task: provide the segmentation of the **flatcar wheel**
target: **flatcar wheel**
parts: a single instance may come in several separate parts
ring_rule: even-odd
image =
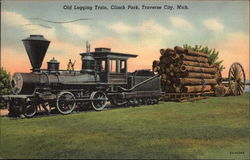
[[[25,106],[23,114],[26,118],[32,118],[37,112],[37,105],[35,104],[27,104],[29,105]]]
[[[155,100],[155,104],[159,104],[159,99],[158,96]]]
[[[158,104],[159,102],[158,98],[156,97],[154,98],[153,99],[153,104]]]
[[[156,102],[155,98],[152,98],[151,101],[151,103],[153,106]]]
[[[128,102],[128,106],[133,106],[134,104],[134,103],[133,99],[129,99]]]
[[[138,100],[136,98],[132,98],[131,100],[130,98],[130,106],[134,107],[137,106],[138,106]]]
[[[143,100],[144,99],[140,98],[138,100],[139,105],[142,105],[143,104]]]
[[[139,99],[135,98],[134,99],[134,105],[137,106],[139,105]]]
[[[244,93],[246,77],[245,79],[245,73],[243,68],[241,64],[237,62],[236,62],[232,64],[229,70],[228,78],[229,80],[229,87],[232,95],[240,95]]]
[[[105,93],[100,91],[94,91],[96,92],[92,92],[90,98],[91,100],[92,98],[91,104],[93,108],[97,111],[100,111],[104,109],[107,103],[107,99],[109,98],[107,98]]]
[[[147,98],[142,98],[142,103],[143,105],[147,105]]]
[[[151,100],[148,96],[146,99],[146,105],[151,105]]]
[[[154,105],[154,99],[152,98],[150,98],[150,104],[153,105]]]
[[[74,101],[71,101],[75,99],[75,97],[71,92],[65,91],[63,92],[61,92],[58,96],[56,104],[57,104],[56,106],[58,111],[62,114],[65,114],[63,115],[71,113],[75,108],[76,104]]]
[[[124,105],[128,103],[128,102],[126,99],[122,99],[112,98],[110,101],[111,104],[119,107]]]

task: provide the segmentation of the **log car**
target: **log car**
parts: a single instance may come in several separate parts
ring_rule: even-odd
[[[203,52],[199,52],[177,46],[173,49],[169,48],[160,50],[161,55],[159,60],[153,61],[152,70],[156,72],[161,75],[162,84],[162,90],[166,93],[162,100],[169,101],[191,101],[206,98],[207,95],[223,96],[230,95],[240,95],[244,93],[245,85],[245,73],[243,68],[241,64],[237,62],[232,64],[229,70],[228,78],[223,78],[219,66],[208,64],[209,55]]]
[[[53,58],[51,61],[47,62],[48,66],[47,69],[40,69],[43,60],[49,45],[50,41],[46,40],[42,35],[29,35],[31,36],[23,40],[24,45],[32,66],[31,73],[15,73],[12,78],[11,85],[13,93],[14,94],[2,96],[4,102],[8,104],[9,112],[10,116],[24,116],[29,118],[34,116],[38,112],[38,108],[43,108],[49,113],[54,107],[60,114],[70,114],[76,107],[83,108],[91,106],[93,109],[99,111],[104,109],[109,100],[114,106],[119,106],[123,105],[127,106],[131,105],[150,104],[158,103],[159,98],[162,94],[160,87],[160,81],[159,76],[148,70],[138,70],[132,73],[127,73],[127,62],[128,58],[134,58],[138,55],[113,52],[108,48],[96,48],[94,52],[90,52],[90,45],[87,45],[87,49],[86,53],[81,53],[82,67],[81,71],[69,70],[60,70],[59,63]]]

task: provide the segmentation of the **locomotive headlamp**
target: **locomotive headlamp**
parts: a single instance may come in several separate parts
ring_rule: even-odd
[[[34,92],[36,84],[39,84],[40,82],[40,75],[38,74],[23,73],[19,73],[17,72],[12,76],[11,85],[12,90],[13,94],[17,94],[15,95],[22,94],[32,94]]]
[[[23,81],[22,77],[19,73],[15,73],[12,78],[12,79],[11,83],[12,91],[14,94],[18,94],[22,89],[23,85]]]

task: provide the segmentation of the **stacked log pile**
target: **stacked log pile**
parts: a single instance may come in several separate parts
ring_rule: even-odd
[[[153,61],[153,71],[161,75],[161,79],[162,83],[161,84],[162,90],[166,93],[196,93],[211,92],[219,79],[221,79],[221,75],[218,68],[209,64],[208,61],[208,56],[206,53],[193,51],[194,50],[188,50],[178,46],[173,49],[169,48],[165,49],[161,49],[160,52],[161,56],[159,61]]]

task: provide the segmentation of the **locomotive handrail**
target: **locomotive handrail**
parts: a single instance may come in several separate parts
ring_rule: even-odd
[[[129,89],[124,88],[120,86],[117,86],[124,91],[128,92],[132,91],[136,88],[154,79],[160,76],[159,74],[158,74],[154,76],[149,78],[150,79],[147,79],[137,84],[131,88]]]

